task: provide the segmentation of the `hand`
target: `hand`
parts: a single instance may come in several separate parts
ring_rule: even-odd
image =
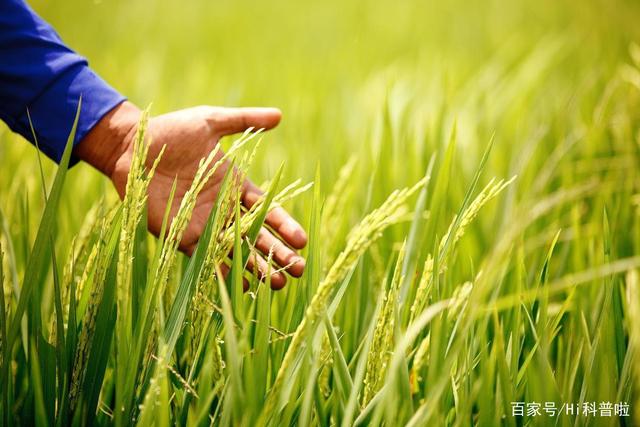
[[[273,108],[229,108],[201,106],[150,118],[147,131],[151,138],[147,163],[149,168],[164,145],[165,151],[150,183],[148,193],[148,228],[155,235],[159,234],[170,191],[177,177],[177,186],[171,212],[171,218],[175,214],[184,195],[190,187],[201,159],[207,156],[223,136],[244,132],[248,127],[270,129],[280,123],[281,111]],[[74,153],[110,177],[121,197],[123,197],[131,164],[134,134],[141,111],[130,102],[124,102],[104,117],[74,149]],[[306,245],[307,237],[301,226],[283,209],[279,207],[272,210],[266,217],[266,222],[278,235],[274,235],[263,226],[256,241],[256,247],[264,256],[273,250],[273,259],[279,267],[287,267],[286,271],[297,278],[303,274],[305,260],[294,251]],[[180,243],[180,249],[190,255],[195,248],[217,196],[229,163],[225,162],[208,181],[199,196],[189,224]],[[242,203],[249,209],[263,192],[250,181],[246,179],[242,186]],[[286,276],[279,272],[271,275],[271,284],[274,289],[281,289],[286,283]],[[263,256],[258,256],[258,273],[264,276],[267,270],[267,263]],[[249,261],[249,268],[256,269],[253,255]],[[217,159],[223,155],[220,149]]]

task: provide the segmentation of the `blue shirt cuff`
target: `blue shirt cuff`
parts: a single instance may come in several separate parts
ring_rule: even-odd
[[[85,64],[77,64],[64,72],[39,95],[28,107],[39,148],[43,153],[56,162],[60,161],[77,112],[78,102],[82,96],[82,104],[75,137],[73,142],[74,146],[82,140],[87,134],[101,119],[106,114],[126,99],[109,85]],[[34,140],[26,111],[14,123],[15,130],[29,140]],[[79,159],[72,156],[70,165],[77,163]]]

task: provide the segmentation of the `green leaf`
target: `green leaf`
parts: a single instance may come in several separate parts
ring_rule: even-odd
[[[187,268],[183,275],[177,290],[166,321],[164,330],[165,350],[164,359],[169,360],[179,336],[183,328],[183,323],[190,303],[197,285],[204,263],[208,247],[217,213],[217,209],[213,209],[210,213],[206,224],[197,246],[189,261]]]
[[[71,131],[68,138],[53,184],[51,188],[32,249],[26,266],[20,295],[8,333],[7,342],[10,348],[18,334],[24,312],[32,294],[36,291],[41,292],[36,286],[43,286],[42,273],[47,262],[46,251],[49,247],[49,239],[53,236],[60,199],[68,168],[82,103],[82,99],[80,99]]]
[[[348,370],[348,366],[341,348],[333,326],[330,319],[325,312],[324,319],[325,329],[329,338],[334,358],[334,369],[336,373],[337,384],[342,395],[345,400],[351,393],[353,386],[353,382]]]
[[[30,356],[31,360],[30,367],[31,368],[30,375],[30,383],[33,390],[35,410],[35,416],[36,426],[43,426],[45,427],[50,425],[46,409],[44,397],[43,385],[40,367],[41,365],[35,343],[32,339],[30,347],[31,351]]]
[[[56,355],[58,379],[57,394],[56,398],[58,402],[63,402],[63,394],[66,390],[68,386],[67,379],[67,370],[68,364],[67,359],[66,348],[62,302],[60,283],[55,255],[55,249],[53,239],[50,239],[53,274],[54,288],[54,303],[56,319]],[[61,414],[61,419],[66,418],[65,414]]]
[[[5,302],[4,289],[0,293],[0,350],[2,359],[0,365],[0,388],[2,391],[2,419],[5,426],[9,425],[10,407],[10,379],[9,375],[10,355],[11,351],[7,343],[7,331],[6,333],[7,319]],[[0,243],[0,284],[4,284],[4,254],[1,240]]]
[[[231,307],[231,303],[223,280],[219,280],[218,285],[224,321],[225,351],[225,360],[228,371],[229,381],[229,387],[228,396],[224,401],[224,411],[227,416],[233,416],[234,424],[240,424],[244,410],[243,406],[244,394],[242,383],[241,366],[241,354],[238,344],[235,331],[236,326]],[[223,277],[219,273],[218,277]]]
[[[428,177],[424,182],[422,189],[421,189],[415,206],[412,220],[406,245],[406,255],[403,260],[401,276],[403,279],[400,288],[400,306],[402,307],[407,296],[413,275],[415,271],[420,248],[424,234],[425,222],[423,218],[427,200],[431,174],[435,163],[435,155],[432,155],[426,170],[425,176]]]
[[[245,261],[244,263],[242,236],[240,226],[240,203],[237,197],[235,201],[234,240],[234,255],[232,261],[232,266],[227,286],[231,287],[228,291],[232,299],[233,315],[238,319],[244,319],[242,295],[243,295],[243,276]],[[247,251],[247,260],[249,255]],[[257,261],[256,266],[257,269]]]
[[[284,165],[281,165],[270,183],[269,187],[263,196],[263,201],[258,209],[256,217],[254,221],[249,228],[245,237],[252,246],[254,246],[259,233],[271,206],[272,201],[276,194],[276,190],[282,175]],[[242,265],[246,266],[248,260],[251,253],[251,249],[247,243],[245,242],[242,247]]]

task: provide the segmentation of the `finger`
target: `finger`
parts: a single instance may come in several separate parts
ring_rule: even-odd
[[[280,110],[276,108],[225,108],[220,110],[216,110],[213,117],[215,129],[223,135],[229,135],[244,132],[247,128],[264,129],[268,130],[277,126],[280,121],[282,114]]]
[[[305,260],[293,250],[276,238],[270,231],[263,227],[258,235],[255,246],[267,257],[269,253],[273,253],[273,258],[279,267],[285,268],[288,273],[295,277],[300,277],[303,273],[305,265]]]
[[[286,282],[286,278],[284,274],[280,272],[273,272],[274,269],[268,265],[267,261],[261,256],[254,252],[249,258],[248,263],[248,268],[256,273],[261,281],[265,281],[267,276],[267,272],[271,271],[270,283],[272,289],[277,290],[281,289],[285,286]],[[257,263],[257,270],[256,267],[256,261]]]
[[[306,246],[308,238],[302,226],[296,221],[282,207],[276,207],[267,214],[266,219],[266,223],[270,226],[291,246],[296,249],[301,249]],[[248,208],[251,208],[258,200],[263,193],[260,189],[251,182],[247,181],[242,197],[243,197],[242,203]]]
[[[222,262],[219,266],[220,273],[221,273],[223,278],[226,280],[230,271],[230,267],[223,263]]]

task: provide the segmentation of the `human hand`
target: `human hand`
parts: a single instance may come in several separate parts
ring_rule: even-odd
[[[149,168],[164,146],[165,150],[149,186],[148,193],[148,228],[155,235],[159,235],[165,208],[175,179],[176,189],[170,215],[174,216],[184,195],[190,187],[201,160],[215,148],[221,137],[242,132],[251,127],[269,129],[274,127],[280,122],[281,112],[274,108],[230,108],[202,106],[178,111],[154,117],[149,120],[147,131],[151,138],[147,162]],[[74,153],[110,177],[121,197],[123,197],[131,164],[134,134],[140,115],[140,110],[129,102],[124,102],[107,114],[75,148]],[[277,207],[267,214],[266,222],[278,235],[274,235],[263,226],[256,241],[256,248],[264,255],[273,252],[273,259],[279,267],[287,267],[286,271],[294,277],[302,276],[305,260],[294,250],[304,248],[308,239],[303,229],[283,208]],[[229,162],[224,162],[209,180],[198,197],[191,219],[180,244],[180,249],[189,255],[193,252],[218,195],[225,173],[230,166]],[[248,209],[257,201],[263,192],[247,178],[242,185],[241,201]],[[279,271],[271,275],[271,284],[274,289],[281,289],[286,284],[286,276]],[[257,268],[262,277],[267,271],[267,263],[263,256],[257,256]],[[249,268],[256,269],[253,255],[249,260]],[[223,156],[222,150],[218,151],[215,161]]]

